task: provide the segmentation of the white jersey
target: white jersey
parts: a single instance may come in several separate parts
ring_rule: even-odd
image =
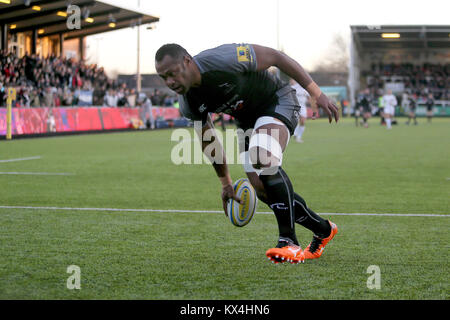
[[[394,115],[395,111],[395,106],[397,105],[397,101],[396,97],[392,94],[387,94],[383,96],[383,98],[384,112],[388,114]]]
[[[383,96],[383,103],[384,107],[395,107],[397,105],[397,101],[396,97],[392,94],[387,94]]]
[[[307,116],[306,107],[310,96],[308,92],[302,87],[297,83],[296,83],[290,87],[294,88],[296,91],[296,95],[299,103],[301,107],[300,113],[302,117],[306,118]]]
[[[296,90],[296,95],[299,102],[302,107],[306,105],[308,101],[309,97],[309,93],[302,87],[297,83],[291,86]]]

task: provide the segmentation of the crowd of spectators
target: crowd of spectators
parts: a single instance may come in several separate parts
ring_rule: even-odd
[[[128,107],[136,107],[139,103],[138,96],[134,89],[127,88],[126,84],[120,84],[115,80],[108,78],[103,68],[95,64],[89,65],[83,62],[79,62],[74,59],[63,58],[52,55],[44,58],[34,54],[26,54],[21,58],[0,49],[0,106],[6,106],[6,87],[16,87],[16,96],[15,107],[42,107],[75,106],[79,105],[79,91],[92,91],[92,105],[97,106]],[[174,102],[174,98],[155,89],[149,96],[153,105],[172,106]]]
[[[409,63],[396,64],[392,63],[386,64],[380,62],[371,64],[371,70],[366,72],[367,86],[373,95],[377,95],[380,89],[384,88],[387,83],[402,83],[404,87],[404,92],[409,95],[414,95],[419,99],[426,99],[432,93],[434,100],[450,100],[450,95],[449,91],[450,85],[450,64],[443,65],[439,64],[424,63],[420,65],[416,65]]]
[[[0,54],[0,85],[4,93],[5,87],[15,87],[17,94],[16,106],[21,106],[28,107],[33,106],[37,107],[42,106],[69,106],[78,104],[76,90],[92,90],[102,87],[114,86],[114,82],[108,79],[103,69],[93,65],[87,65],[82,62],[77,62],[73,59],[61,58],[51,55],[45,58],[35,55],[29,55],[27,54],[20,58],[1,49]],[[2,95],[0,103],[4,106],[5,94]]]
[[[113,107],[135,107],[139,102],[135,89],[131,89],[127,88],[125,82],[117,88],[109,88],[103,96],[101,92],[98,99],[103,99],[103,101],[98,101],[93,105],[103,105]],[[149,98],[153,106],[165,106],[170,107],[174,105],[175,101],[175,97],[164,93],[156,89],[148,94],[148,98]],[[94,99],[96,95],[94,90]]]

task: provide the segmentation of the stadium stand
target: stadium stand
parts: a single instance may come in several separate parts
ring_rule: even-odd
[[[396,115],[402,115],[408,111],[401,106],[408,106],[402,102],[407,96],[415,100],[419,107],[416,113],[420,116],[425,114],[424,104],[431,93],[435,102],[434,108],[436,116],[450,116],[450,96],[449,92],[450,80],[450,26],[394,26],[351,26],[351,33],[349,84],[352,107],[356,106],[358,98],[363,90],[368,88],[373,101],[377,101],[387,90],[391,90],[396,95],[399,105],[396,111]]]
[[[84,0],[34,0],[32,1],[5,1],[0,3],[0,139],[10,130],[14,136],[83,132],[145,128],[183,126],[187,125],[187,121],[180,118],[178,108],[169,106],[177,105],[172,96],[158,90],[150,92],[139,92],[124,82],[108,78],[103,68],[95,64],[87,64],[85,58],[86,36],[157,22],[159,18],[136,8],[113,4],[108,1]],[[71,14],[78,15],[80,26],[72,28],[68,26]],[[10,108],[1,108],[6,106],[7,92],[14,92]],[[80,11],[71,11],[75,7]]]
[[[92,96],[92,102],[81,102],[82,105],[92,105],[97,106],[104,105],[112,107],[135,107],[137,94],[134,88],[135,82],[125,81],[120,78],[116,80],[108,78],[103,68],[95,64],[89,65],[71,58],[60,58],[53,54],[45,58],[35,55],[26,54],[20,58],[13,53],[0,50],[0,88],[11,87],[16,88],[17,98],[14,102],[14,107],[67,106],[76,106],[80,104],[79,96],[80,91],[89,92]],[[147,93],[153,105],[164,106],[173,106],[176,94],[156,89],[160,87],[147,86]],[[6,100],[4,89],[0,89],[3,93],[0,97],[0,107],[5,106]]]
[[[93,65],[84,64],[86,40],[86,36],[157,22],[159,18],[139,9],[109,3],[108,1],[98,1],[74,0],[69,2],[62,0],[34,0],[32,1],[5,1],[0,3],[0,60],[1,64],[0,79],[3,87],[17,87],[19,96],[16,102],[18,106],[39,106],[44,104],[40,100],[46,93],[46,88],[50,87],[52,92],[57,95],[56,99],[47,99],[47,102],[65,106],[76,105],[81,101],[82,105],[91,104],[102,105],[106,94],[110,90],[117,90],[118,101],[127,93],[124,87],[119,87],[118,82],[107,78],[103,68]],[[82,91],[82,98],[86,97],[87,91],[95,91],[90,102],[83,101],[75,91]],[[78,26],[69,27],[69,23],[73,14],[78,14]],[[4,104],[4,100],[0,98],[0,104]],[[78,8],[78,12],[72,8]]]
[[[12,101],[13,117],[13,135],[25,135],[67,133],[83,131],[96,131],[126,129],[165,128],[189,125],[188,121],[180,118],[178,109],[174,107],[175,101],[173,96],[155,90],[148,95],[143,92],[137,92],[132,88],[128,88],[126,83],[120,83],[115,80],[109,79],[102,68],[95,65],[88,65],[72,58],[60,57],[53,55],[44,58],[37,55],[25,55],[19,58],[16,54],[0,50],[0,107],[6,107],[6,88],[16,88],[16,98]],[[0,135],[4,135],[6,131],[5,110],[0,108]],[[148,111],[144,110],[148,99],[152,102],[150,106],[156,106]],[[71,110],[57,107],[73,107]],[[147,112],[152,112],[152,118]],[[87,106],[90,110],[85,110]]]
[[[0,82],[3,87],[12,87],[16,88],[17,94],[17,99],[15,102],[15,107],[66,106],[78,105],[78,101],[76,93],[77,90],[100,90],[105,91],[111,89],[117,89],[118,85],[117,81],[112,80],[107,77],[103,69],[95,65],[89,65],[74,59],[61,58],[53,55],[44,58],[37,55],[30,55],[26,54],[22,57],[18,57],[13,53],[0,50]],[[4,94],[0,102],[0,106],[5,106],[6,97]],[[50,93],[46,90],[50,88]],[[48,97],[51,92],[52,97]]]

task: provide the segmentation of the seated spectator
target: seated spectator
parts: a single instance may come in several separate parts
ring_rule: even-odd
[[[28,92],[28,89],[25,88],[20,94],[20,98],[22,107],[30,107],[31,103],[31,99]]]
[[[67,88],[64,92],[62,101],[62,105],[65,106],[71,106],[72,104],[73,99],[73,95],[70,89]]]
[[[119,107],[127,107],[128,105],[128,103],[126,95],[125,89],[121,86],[118,91],[117,94],[117,100],[118,98],[117,105]]]
[[[113,107],[117,107],[118,105],[118,98],[115,91],[116,90],[110,89],[107,93],[104,98],[104,103],[106,106]]]
[[[43,95],[43,106],[46,107],[54,107],[55,105],[54,97],[53,95],[52,88],[50,87],[46,87],[44,92]]]
[[[30,103],[31,107],[39,107],[41,106],[40,97],[40,91],[38,89],[34,89],[31,91],[30,98]]]
[[[173,97],[167,96],[164,99],[164,106],[168,106],[169,107],[173,105]]]
[[[5,106],[6,98],[7,94],[2,82],[0,82],[0,107],[4,107]]]
[[[105,84],[101,85],[96,85],[96,86],[93,91],[93,105],[95,106],[99,106],[103,105],[104,101],[104,97],[106,93],[106,81]]]
[[[132,89],[128,92],[127,96],[128,106],[133,108],[136,107],[136,93],[134,89]]]
[[[55,92],[53,92],[54,106],[56,107],[60,107],[61,105],[61,99],[59,94],[59,90]]]

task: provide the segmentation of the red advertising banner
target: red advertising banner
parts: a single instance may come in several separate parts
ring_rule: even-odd
[[[137,108],[92,107],[58,108],[12,108],[12,135],[38,134],[42,133],[63,132],[90,131],[122,129],[130,128],[133,121],[137,121],[141,120],[141,109]],[[153,110],[153,115],[155,119],[161,117],[166,120],[177,119],[181,117],[178,108],[159,108],[155,107]],[[6,135],[6,108],[0,108],[0,135]]]

